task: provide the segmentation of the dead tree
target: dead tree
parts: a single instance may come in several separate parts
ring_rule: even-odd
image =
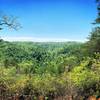
[[[18,19],[18,17],[10,16],[4,14],[0,14],[0,30],[5,29],[3,28],[7,27],[11,29],[18,30],[20,27],[21,29],[21,26],[17,19]]]

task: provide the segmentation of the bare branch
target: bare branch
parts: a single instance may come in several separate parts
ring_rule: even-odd
[[[3,28],[4,26],[5,28],[5,26],[10,28],[13,29],[17,30],[21,28],[21,26],[19,22],[17,21],[18,17],[9,16],[5,15],[1,15],[3,16],[0,16],[0,30],[4,29]]]

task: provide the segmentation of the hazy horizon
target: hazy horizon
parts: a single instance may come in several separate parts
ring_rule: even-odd
[[[62,38],[42,38],[28,37],[2,37],[3,40],[13,42],[19,41],[24,42],[22,41],[29,42],[27,41],[32,42],[86,42],[87,40],[88,39],[82,40],[74,40]]]

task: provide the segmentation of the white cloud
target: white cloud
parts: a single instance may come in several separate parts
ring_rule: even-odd
[[[44,38],[30,37],[1,37],[6,41],[27,41],[40,42],[61,42],[74,41],[81,42],[85,42],[87,40],[81,40],[73,39],[75,40],[70,39],[58,38]]]

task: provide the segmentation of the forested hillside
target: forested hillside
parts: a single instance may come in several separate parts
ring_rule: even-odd
[[[67,61],[72,61],[73,65],[70,67],[69,68],[69,69],[74,66],[74,64],[78,64],[80,59],[76,59],[80,56],[81,58],[80,53],[82,56],[82,53],[81,48],[83,44],[81,43],[70,42],[66,43],[42,43],[24,42],[9,42],[4,41],[0,42],[0,47],[1,65],[2,65],[6,68],[12,68],[10,67],[17,68],[18,73],[17,74],[36,74],[43,74],[47,72],[49,73],[56,74],[54,75],[64,72],[65,68],[67,65]],[[21,67],[23,71],[21,71],[20,67]],[[26,70],[26,72],[22,72],[25,70]],[[23,69],[22,67],[23,65]],[[30,69],[30,73],[29,71]]]
[[[38,43],[32,42],[9,42],[1,40],[0,43],[0,88],[1,98],[3,98],[3,100],[7,100],[7,95],[10,99],[11,100],[15,100],[10,98],[11,96],[13,99],[14,95],[24,96],[23,97],[23,98],[28,95],[30,99],[25,99],[28,100],[44,100],[44,96],[46,100],[87,100],[88,97],[92,95],[99,97],[100,95],[100,45],[99,47],[100,41],[100,27],[96,27],[91,33],[89,37],[89,41],[85,43],[71,42],[59,42],[53,43],[55,42],[49,43],[42,43],[36,42]]]

